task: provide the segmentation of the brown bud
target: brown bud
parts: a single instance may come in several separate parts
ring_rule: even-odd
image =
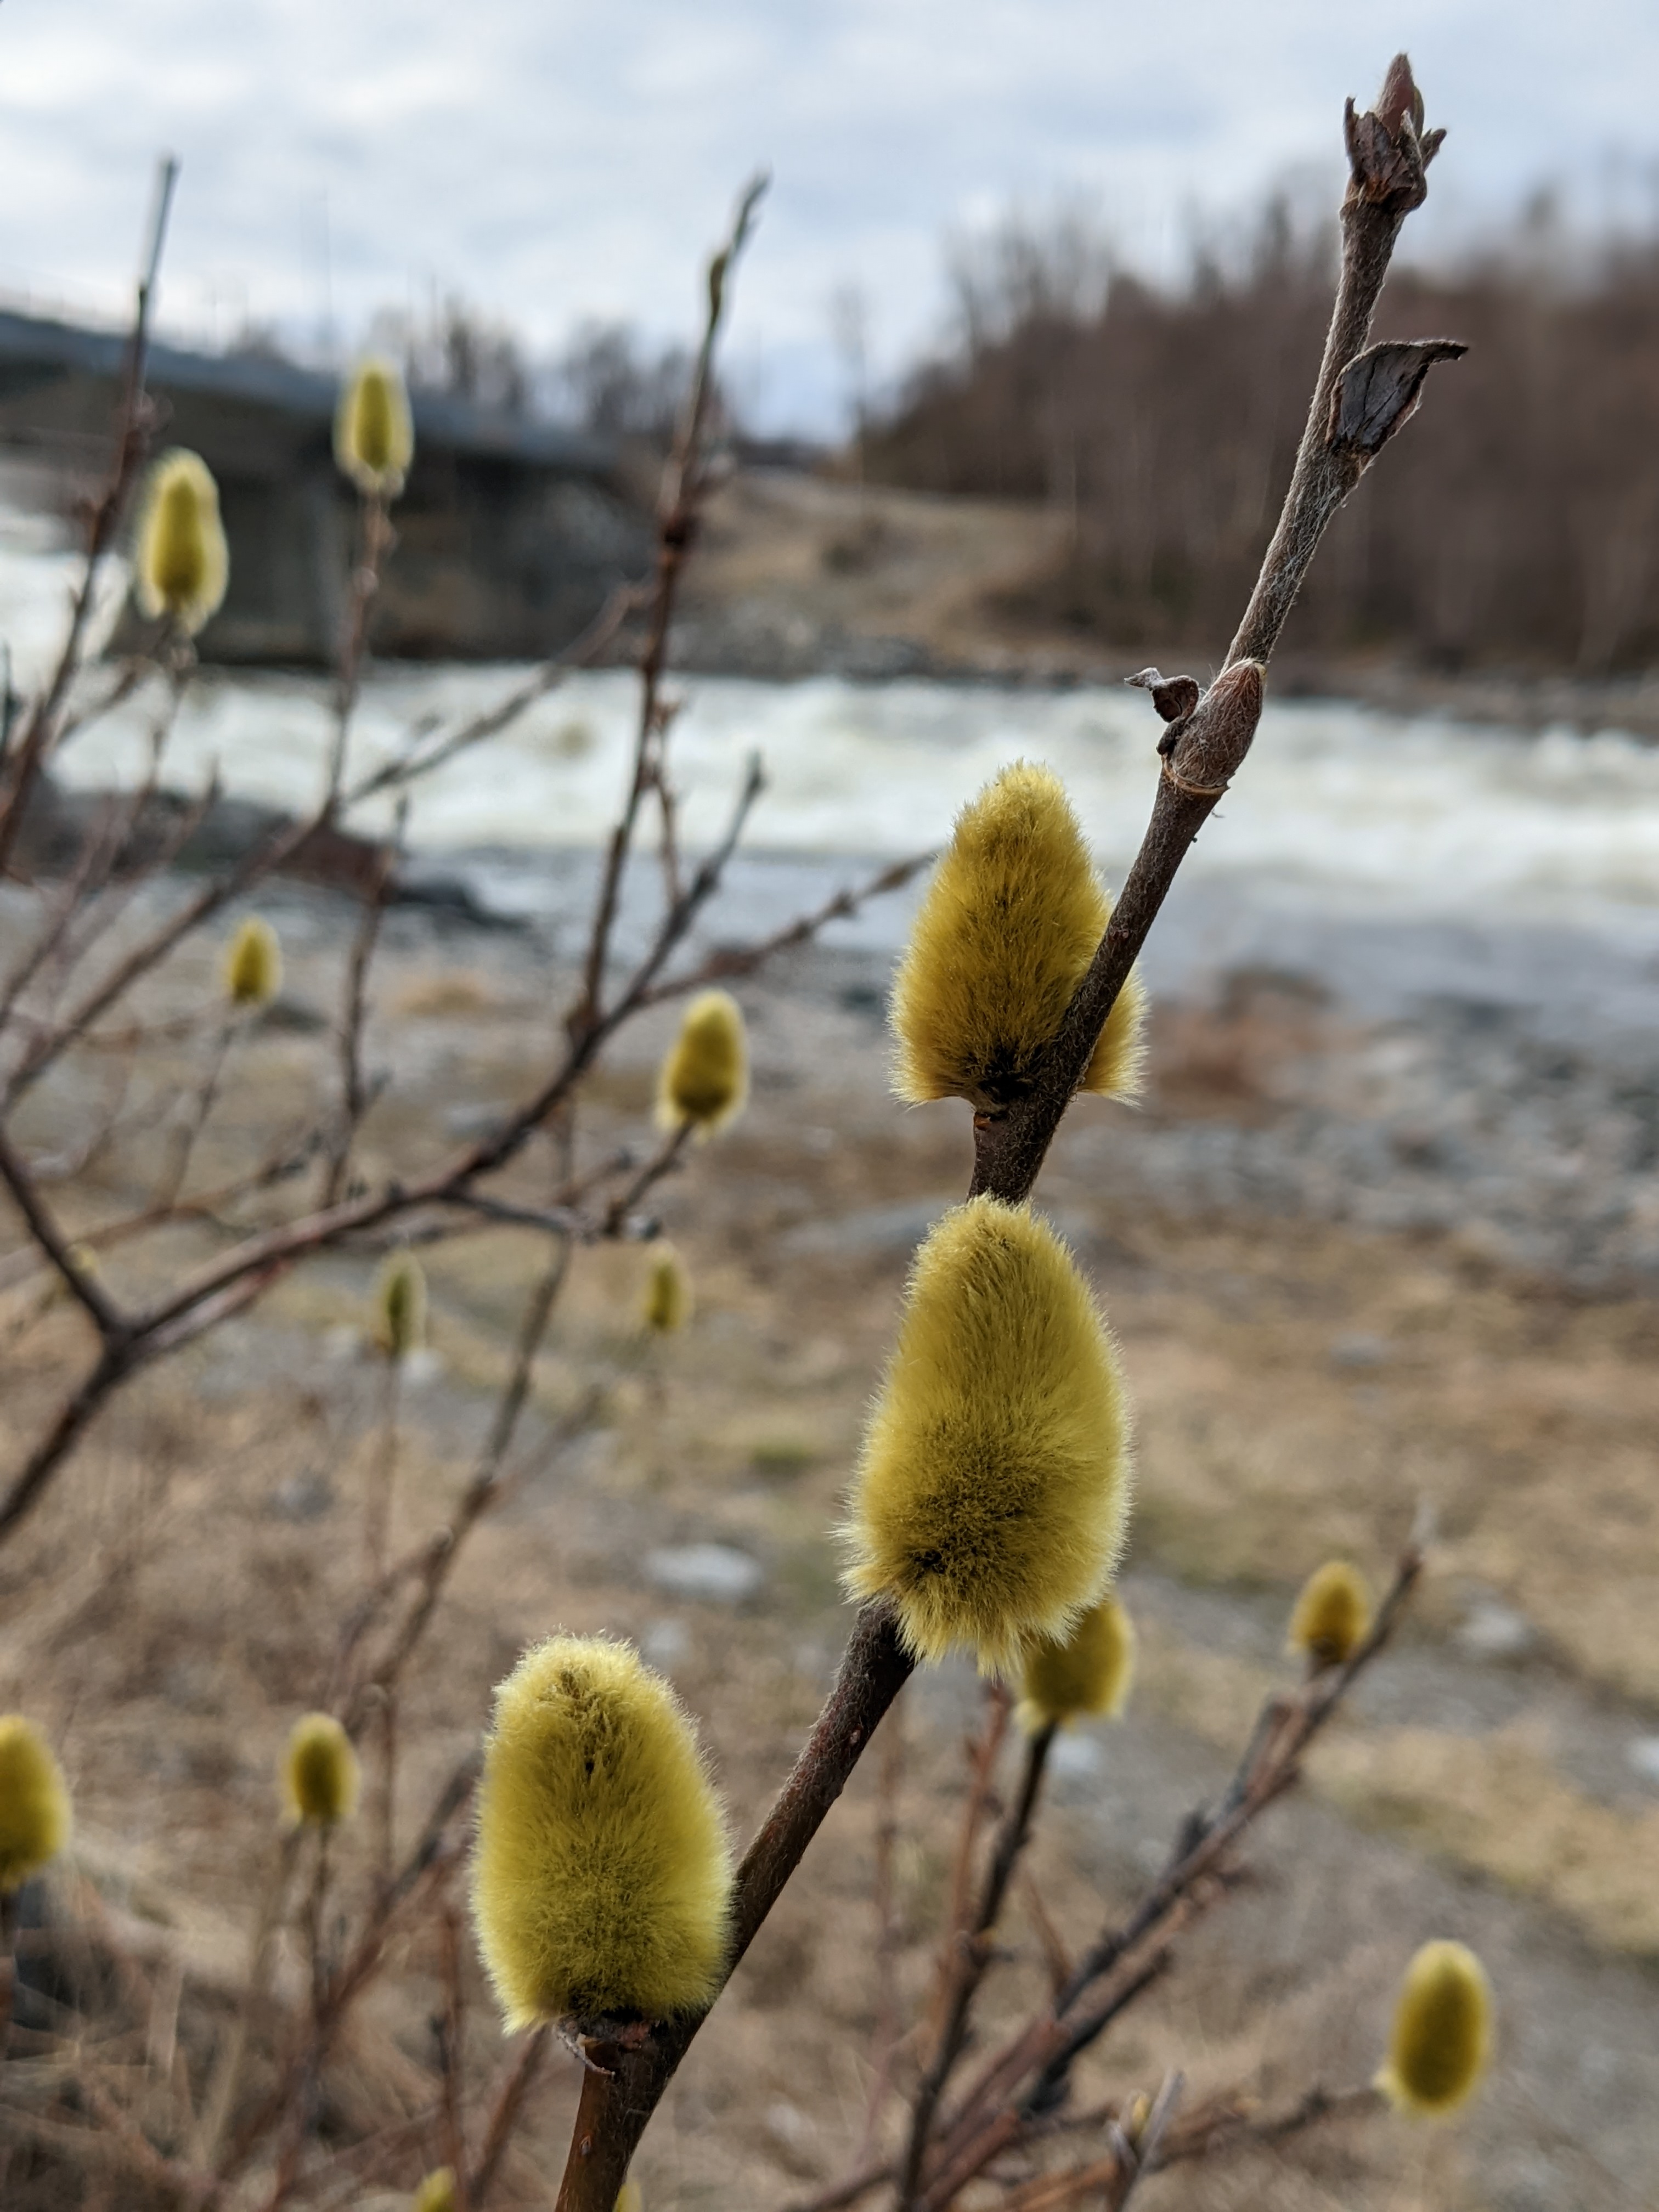
[[[1150,667],[1124,680],[1130,685],[1148,690],[1158,714],[1166,722],[1176,722],[1192,713],[1200,696],[1198,682],[1186,674],[1165,679],[1156,667]]]
[[[1265,672],[1259,662],[1242,659],[1227,666],[1184,720],[1172,723],[1159,747],[1167,762],[1166,772],[1177,787],[1194,795],[1219,795],[1246,757],[1261,714]]]
[[[1463,343],[1445,339],[1382,343],[1358,356],[1340,372],[1333,397],[1327,443],[1334,450],[1357,454],[1367,462],[1416,410],[1427,374],[1437,362],[1459,359],[1469,349]]]
[[[1345,137],[1352,168],[1348,204],[1361,201],[1382,207],[1401,217],[1423,203],[1427,192],[1425,171],[1444,138],[1444,131],[1423,131],[1424,105],[1407,56],[1400,53],[1390,64],[1375,108],[1359,115],[1350,99],[1345,113]]]

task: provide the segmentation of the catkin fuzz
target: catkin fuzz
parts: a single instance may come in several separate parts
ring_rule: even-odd
[[[414,455],[413,420],[403,378],[396,365],[380,357],[362,361],[342,388],[336,416],[334,441],[337,465],[365,496],[388,501],[400,494]]]
[[[1101,1315],[1060,1239],[1030,1210],[981,1196],[946,1213],[916,1255],[896,1348],[866,1432],[847,1533],[853,1558],[847,1580],[857,1595],[890,1595],[907,1645],[925,1660],[966,1645],[987,1670],[1017,1665],[1035,1640],[1065,1637],[1112,1574],[1125,1534],[1131,1491],[1129,1423],[1115,1350]]]
[[[1344,1560],[1330,1560],[1316,1569],[1304,1585],[1292,1611],[1286,1644],[1291,1652],[1305,1654],[1314,1666],[1322,1668],[1345,1663],[1368,1632],[1373,1613],[1370,1587],[1357,1568]]]
[[[292,1729],[282,1766],[283,1796],[289,1817],[293,1823],[329,1828],[350,1817],[356,1807],[361,1774],[356,1753],[342,1724],[330,1714],[315,1712],[301,1717]]]
[[[427,1303],[426,1277],[419,1261],[412,1253],[405,1251],[390,1255],[377,1277],[374,1297],[375,1340],[380,1350],[393,1361],[403,1361],[423,1345],[426,1330]]]
[[[262,917],[250,915],[239,925],[225,952],[222,972],[223,988],[233,1006],[248,1010],[262,1007],[276,999],[281,987],[283,967],[280,943],[274,927]]]
[[[1490,1987],[1479,1959],[1462,1943],[1440,1939],[1424,1945],[1411,1961],[1398,1996],[1388,2061],[1376,2078],[1376,2085],[1399,2110],[1429,2118],[1449,2114],[1466,2102],[1481,2081],[1491,2061],[1492,2008]]]
[[[410,2202],[410,2212],[454,2212],[457,2202],[455,2173],[453,2168],[446,2166],[434,2170],[426,2176],[418,2185]]]
[[[678,1036],[665,1060],[659,1075],[657,1119],[663,1129],[674,1130],[690,1123],[701,1136],[711,1134],[737,1117],[746,1102],[748,1087],[747,1044],[743,1016],[736,1000],[726,992],[713,990],[698,994],[687,1006]]]
[[[1035,1642],[1027,1653],[1022,1677],[1022,1698],[1015,1717],[1029,1734],[1085,1717],[1117,1717],[1124,1709],[1132,1686],[1137,1644],[1133,1622],[1119,1598],[1111,1592],[1081,1614],[1066,1638]]]
[[[495,1694],[495,1724],[485,1745],[471,1896],[480,1948],[509,2031],[547,2021],[623,2012],[659,2019],[698,2008],[715,1994],[726,1950],[732,1872],[723,1817],[689,1718],[668,1685],[623,1644],[558,1635],[528,1651]]]
[[[641,1313],[644,1328],[652,1334],[665,1334],[678,1331],[689,1318],[691,1299],[690,1283],[684,1264],[673,1246],[659,1242],[651,1248]]]
[[[65,1847],[70,1830],[70,1802],[64,1777],[49,1744],[29,1721],[19,1715],[0,1716],[0,1895],[14,1892],[39,1872]]]
[[[917,916],[894,987],[890,1018],[896,1044],[894,1089],[908,1103],[959,1096],[982,1110],[1001,1110],[1028,1092],[1106,927],[1112,908],[1060,781],[1044,766],[1019,762],[1005,769],[963,811]],[[1079,1088],[1120,1097],[1132,1096],[1139,1083],[1144,999],[1139,977],[1132,973],[1112,1009]]]
[[[179,633],[194,637],[222,605],[228,582],[228,556],[215,479],[196,453],[177,448],[159,458],[147,480],[137,530],[134,573],[137,594],[142,611],[150,618],[166,617]]]

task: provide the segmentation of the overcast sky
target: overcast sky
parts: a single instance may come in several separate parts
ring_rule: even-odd
[[[1659,170],[1659,11],[1651,0],[1418,0],[1364,9],[1334,0],[46,0],[0,3],[0,290],[113,313],[128,291],[155,154],[168,148],[184,162],[163,300],[173,326],[224,337],[246,317],[314,335],[329,308],[348,339],[378,305],[416,307],[453,289],[550,346],[584,315],[624,316],[660,337],[685,331],[696,312],[695,270],[746,173],[766,163],[776,182],[739,295],[732,355],[750,404],[771,421],[827,422],[840,390],[828,302],[849,281],[866,290],[876,366],[890,372],[940,326],[944,240],[1018,203],[1035,210],[1079,196],[1097,207],[1131,258],[1159,267],[1178,259],[1194,210],[1249,200],[1273,179],[1336,161],[1343,95],[1371,96],[1394,44],[1410,47],[1433,121],[1450,126],[1424,235],[1472,226],[1547,178],[1571,185],[1587,212],[1644,204]]]

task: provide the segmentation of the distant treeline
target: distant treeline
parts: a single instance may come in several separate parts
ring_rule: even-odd
[[[1208,258],[1169,289],[1109,270],[1073,226],[1040,234],[1012,227],[957,276],[960,336],[951,356],[927,367],[866,435],[865,465],[872,478],[924,489],[1048,501],[1066,517],[1066,551],[1052,570],[1009,594],[1003,611],[1138,652],[1175,644],[1218,650],[1241,610],[1289,477],[1329,307],[1330,246],[1312,245],[1278,211],[1231,268]],[[1389,281],[1376,336],[1455,336],[1472,346],[1467,360],[1436,372],[1424,404],[1338,520],[1285,636],[1291,651],[1405,650],[1434,666],[1547,663],[1597,674],[1659,657],[1659,243],[1547,256],[1523,234],[1453,273],[1401,272]]]

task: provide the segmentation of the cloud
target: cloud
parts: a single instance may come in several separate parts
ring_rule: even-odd
[[[697,268],[744,175],[768,162],[776,185],[741,294],[737,341],[760,366],[772,414],[830,405],[836,384],[827,301],[849,278],[868,292],[877,363],[892,368],[939,326],[942,238],[1005,204],[1090,197],[1135,258],[1168,263],[1191,210],[1249,198],[1290,167],[1337,167],[1342,96],[1370,94],[1388,57],[1357,13],[1317,0],[612,0],[602,9],[572,0],[155,0],[139,15],[117,0],[9,0],[0,15],[0,116],[9,183],[0,219],[0,284],[116,312],[128,289],[155,153],[171,147],[185,162],[164,297],[171,322],[199,331],[246,314],[295,329],[319,323],[326,286],[342,325],[454,289],[550,345],[586,313],[625,315],[661,337],[684,331],[696,313]],[[1410,45],[1435,118],[1453,128],[1425,233],[1509,202],[1542,176],[1606,178],[1609,149],[1624,149],[1644,177],[1659,136],[1645,90],[1659,70],[1659,17],[1641,1],[1400,0],[1388,27]]]

